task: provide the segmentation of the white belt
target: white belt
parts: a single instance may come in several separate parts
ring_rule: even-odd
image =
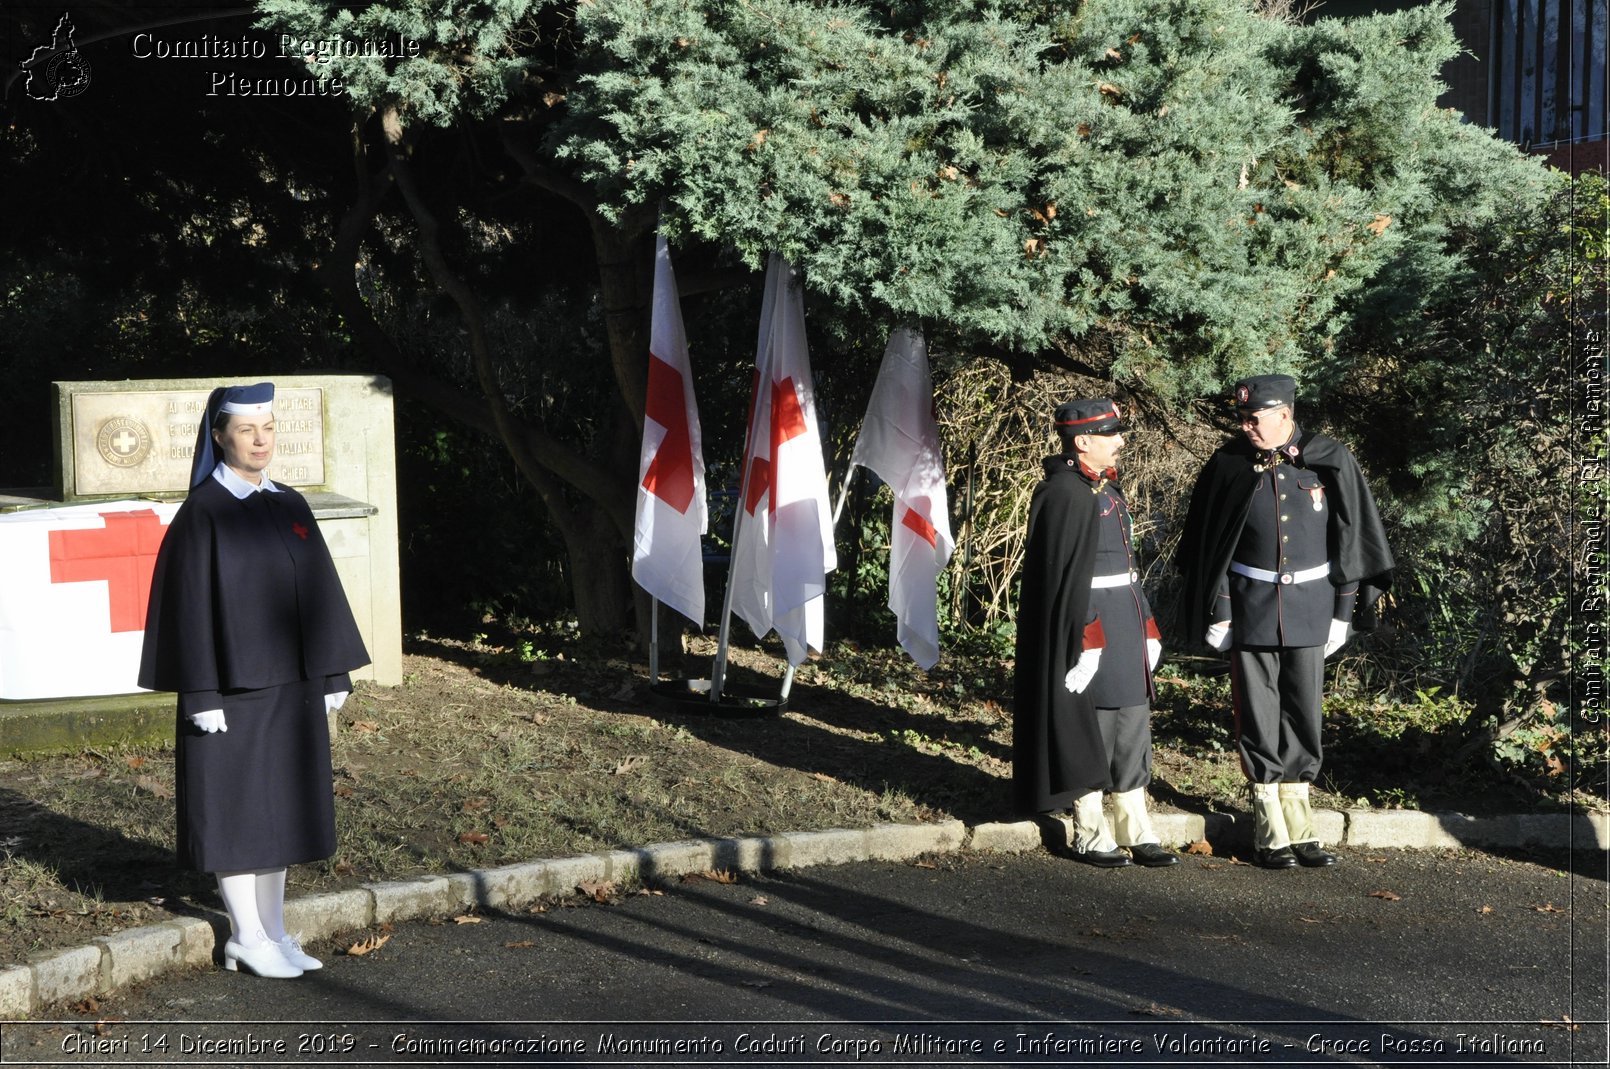
[[[1091,589],[1097,589],[1112,588],[1126,586],[1138,581],[1139,577],[1136,571],[1127,572],[1101,576],[1093,576],[1091,583]]]
[[[1258,568],[1233,561],[1228,568],[1232,572],[1255,580],[1285,585],[1300,584],[1329,576],[1329,563],[1295,572],[1277,572]]]

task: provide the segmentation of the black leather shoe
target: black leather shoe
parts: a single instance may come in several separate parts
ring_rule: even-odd
[[[1147,867],[1165,867],[1179,864],[1180,858],[1173,852],[1169,851],[1154,843],[1142,843],[1128,847],[1129,853],[1136,864]]]
[[[1290,846],[1273,849],[1255,849],[1254,856],[1257,865],[1269,869],[1288,869],[1296,867],[1299,863],[1296,855]]]
[[[1070,851],[1068,856],[1077,861],[1094,866],[1104,868],[1112,868],[1127,867],[1133,864],[1130,855],[1121,850],[1115,849],[1107,851],[1094,850],[1082,851]]]
[[[1338,860],[1337,856],[1321,847],[1317,842],[1293,843],[1290,849],[1300,864],[1306,867],[1325,867],[1335,865]]]

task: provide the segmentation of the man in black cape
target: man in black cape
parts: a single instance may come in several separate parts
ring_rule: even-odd
[[[1212,649],[1229,652],[1238,751],[1252,791],[1256,861],[1267,868],[1334,865],[1336,857],[1321,846],[1313,825],[1309,790],[1320,769],[1324,660],[1346,642],[1356,613],[1369,608],[1390,584],[1393,561],[1374,500],[1356,460],[1340,442],[1295,424],[1295,380],[1285,375],[1262,375],[1237,381],[1233,393],[1242,434],[1214,452],[1197,478],[1179,548],[1186,634],[1201,635]]]
[[[1054,423],[1064,451],[1043,461],[1044,476],[1032,499],[1017,622],[1016,697],[1014,707],[1014,791],[1018,811],[1039,814],[1073,810],[1073,858],[1102,867],[1124,867],[1134,861],[1152,868],[1176,864],[1177,856],[1161,847],[1148,818],[1145,796],[1151,769],[1150,702],[1153,696],[1151,674],[1162,652],[1159,633],[1140,584],[1132,540],[1132,526],[1114,466],[1124,443],[1119,408],[1110,398],[1072,400],[1057,407]],[[1114,791],[1114,822],[1109,830],[1101,796]]]

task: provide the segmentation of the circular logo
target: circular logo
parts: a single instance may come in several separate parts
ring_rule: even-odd
[[[46,82],[54,92],[52,99],[58,100],[74,97],[84,92],[90,84],[90,65],[75,48],[57,55],[48,64],[46,70]]]
[[[99,454],[111,465],[124,468],[137,466],[150,454],[153,436],[142,422],[128,417],[114,417],[101,425],[97,432],[96,443]]]
[[[1250,399],[1250,391],[1248,387],[1244,385],[1239,385],[1236,389],[1236,399],[1238,403],[1244,404]]]

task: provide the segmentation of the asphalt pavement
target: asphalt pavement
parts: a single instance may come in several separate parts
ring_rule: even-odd
[[[1223,858],[1191,858],[1173,869],[1100,871],[1035,850],[1019,854],[963,853],[739,875],[734,883],[684,876],[605,904],[575,898],[538,907],[358,929],[310,946],[327,968],[288,982],[195,968],[127,987],[68,1020],[0,1024],[0,1064],[291,1064],[718,1065],[792,1063],[831,1065],[1365,1064],[1605,1064],[1606,1054],[1606,886],[1601,855],[1546,863],[1473,852],[1346,849],[1336,869],[1269,872]],[[363,955],[345,949],[384,935],[385,943]]]

